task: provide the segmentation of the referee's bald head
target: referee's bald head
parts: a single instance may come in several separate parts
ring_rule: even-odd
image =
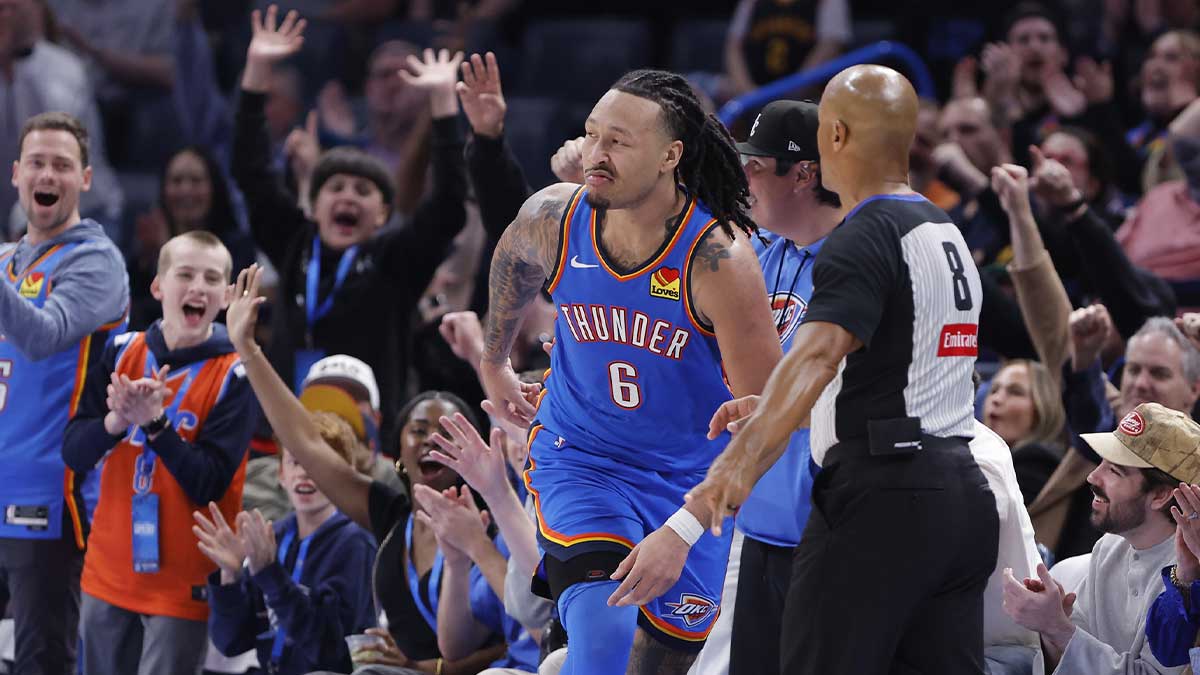
[[[911,83],[899,72],[883,66],[869,64],[853,66],[840,72],[826,86],[819,107],[819,144],[825,187],[840,193],[855,183],[881,180],[907,182],[908,156],[915,134],[919,102]]]

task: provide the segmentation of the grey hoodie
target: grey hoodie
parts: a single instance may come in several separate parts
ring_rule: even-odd
[[[28,244],[28,234],[15,244],[0,244],[0,255],[16,247],[12,260],[14,274],[20,274],[55,244],[84,241],[66,255],[51,274],[52,293],[40,309],[20,296],[12,283],[0,283],[0,334],[31,360],[36,361],[77,345],[81,339],[103,325],[121,319],[129,303],[129,283],[123,256],[97,222],[86,218],[51,240],[36,246]]]

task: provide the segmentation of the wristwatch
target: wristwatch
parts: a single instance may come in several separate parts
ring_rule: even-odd
[[[155,436],[170,426],[170,421],[164,411],[157,417],[141,427],[147,436]]]

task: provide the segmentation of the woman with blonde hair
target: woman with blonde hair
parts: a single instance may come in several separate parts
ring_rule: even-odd
[[[1066,445],[1066,414],[1062,403],[1059,385],[1043,363],[1019,359],[1008,361],[993,377],[983,408],[982,422],[1005,440],[1012,450],[1014,466],[1026,506],[1038,495],[1063,456]]]

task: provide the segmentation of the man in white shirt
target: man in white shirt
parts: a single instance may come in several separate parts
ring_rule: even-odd
[[[1168,510],[1172,502],[1172,491],[1182,478],[1191,478],[1198,455],[1194,435],[1187,430],[1195,425],[1186,414],[1152,403],[1143,403],[1125,416],[1113,433],[1087,434],[1081,436],[1104,461],[1087,478],[1095,497],[1092,503],[1091,523],[1106,534],[1094,546],[1087,575],[1075,594],[1067,594],[1042,565],[1037,567],[1037,578],[1018,581],[1009,570],[1005,570],[1004,609],[1019,624],[1040,634],[1046,666],[1058,675],[1156,674],[1181,673],[1184,667],[1165,668],[1153,656],[1145,636],[1145,616],[1161,585],[1160,571],[1175,561],[1174,541],[1175,527]]]
[[[974,429],[975,436],[969,444],[970,451],[985,477],[996,501],[1000,525],[997,564],[988,581],[984,594],[984,637],[985,659],[989,675],[1013,675],[1032,672],[1040,675],[1040,646],[1037,634],[1018,624],[1005,613],[1003,606],[1004,571],[1015,569],[1031,574],[1040,561],[1035,542],[1033,529],[1016,476],[1009,447],[1001,437],[977,420]]]

